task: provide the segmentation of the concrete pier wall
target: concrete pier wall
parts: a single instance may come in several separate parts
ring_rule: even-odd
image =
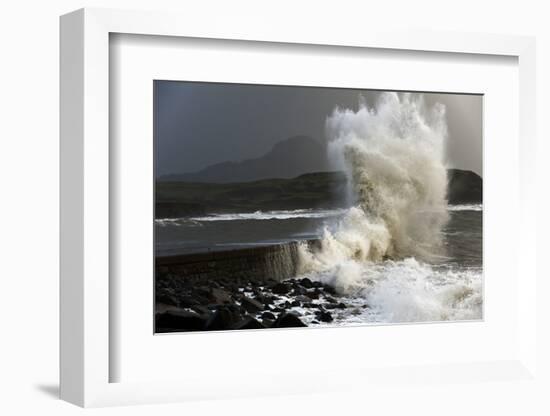
[[[156,258],[155,267],[157,273],[169,273],[183,278],[188,277],[196,279],[210,279],[232,278],[249,279],[262,282],[268,278],[282,280],[296,276],[298,268],[298,242],[280,244],[223,251],[169,256]],[[316,244],[317,240],[310,240],[305,243],[309,245]]]

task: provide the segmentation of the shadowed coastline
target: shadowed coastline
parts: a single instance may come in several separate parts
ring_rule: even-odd
[[[330,209],[347,207],[347,180],[344,172],[318,172],[305,174],[289,179],[267,179],[249,182],[227,183],[217,183],[157,181],[156,190],[155,218],[177,218],[211,214],[252,212],[259,211],[309,209],[314,208]],[[482,178],[473,172],[456,169],[448,169],[448,199],[450,204],[482,203]]]

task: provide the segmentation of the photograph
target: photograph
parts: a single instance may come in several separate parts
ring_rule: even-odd
[[[322,87],[154,80],[154,257],[155,334],[226,330],[341,327],[415,323],[483,321],[483,94],[400,91]]]

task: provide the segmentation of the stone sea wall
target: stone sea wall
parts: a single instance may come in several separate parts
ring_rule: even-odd
[[[156,273],[161,274],[169,274],[183,278],[212,280],[227,279],[246,279],[260,282],[268,279],[283,280],[296,276],[298,264],[298,242],[290,242],[281,244],[231,250],[160,257],[156,257]],[[309,240],[307,244],[316,244],[316,240]]]

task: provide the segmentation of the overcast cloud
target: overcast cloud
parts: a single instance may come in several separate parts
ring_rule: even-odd
[[[305,135],[325,141],[325,119],[336,106],[357,109],[359,95],[364,96],[370,107],[374,104],[379,91],[324,88],[266,86],[234,84],[200,83],[173,81],[156,81],[156,105],[157,175],[196,171],[215,163],[227,161],[238,161],[263,155],[278,142],[297,135]],[[449,136],[447,151],[447,164],[451,167],[470,170],[482,175],[482,97],[478,95],[467,95],[424,93],[427,105],[438,102],[446,105]]]

